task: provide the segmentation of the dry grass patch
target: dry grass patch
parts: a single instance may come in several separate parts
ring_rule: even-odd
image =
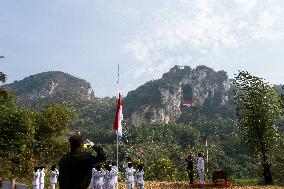
[[[145,182],[145,184],[144,188],[147,189],[179,189],[192,188],[185,182]],[[263,186],[259,185],[251,186],[240,186],[234,185],[232,186],[227,188],[230,189],[284,189],[284,186]],[[126,189],[125,184],[126,183],[121,182],[119,186],[119,189]],[[205,187],[205,189],[208,188],[212,189],[213,188],[223,188],[221,187]]]

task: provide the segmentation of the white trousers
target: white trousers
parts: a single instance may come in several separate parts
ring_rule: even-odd
[[[103,189],[108,189],[108,184],[105,182],[103,186]]]
[[[137,183],[137,189],[144,189],[144,184],[142,183]]]
[[[96,185],[92,188],[97,189],[103,189],[103,186],[101,185]]]
[[[199,177],[200,181],[200,184],[205,184],[205,173],[203,168],[203,170],[199,169],[198,170]]]
[[[40,183],[39,188],[40,189],[44,189],[44,183]]]
[[[55,183],[51,183],[50,185],[50,189],[55,189]]]
[[[126,185],[127,189],[134,189],[134,182],[127,182]]]
[[[39,189],[39,185],[33,185],[33,189]]]

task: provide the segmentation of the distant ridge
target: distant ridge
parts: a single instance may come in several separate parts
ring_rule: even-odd
[[[61,103],[66,101],[72,103],[80,101],[89,101],[95,98],[94,92],[91,87],[90,83],[82,79],[80,79],[69,74],[59,71],[50,71],[32,75],[27,77],[19,81],[8,84],[1,86],[14,93],[17,97],[18,102],[23,105],[33,107],[37,107],[43,105],[47,103]]]
[[[123,100],[123,106],[124,120],[127,124],[138,126],[145,124],[155,124],[175,122],[187,123],[199,115],[212,116],[217,116],[232,118],[235,116],[233,100],[233,93],[230,80],[229,80],[226,72],[222,70],[216,71],[209,67],[203,65],[192,68],[189,66],[179,66],[177,65],[172,68],[159,79],[149,81],[135,89],[129,92]],[[104,124],[104,126],[112,124],[115,109],[116,97],[96,98],[89,82],[60,71],[49,71],[29,76],[19,81],[1,86],[12,92],[17,96],[17,100],[21,105],[34,108],[39,108],[48,103],[61,103],[66,102],[76,109],[83,118],[81,120],[88,120],[88,126]],[[192,89],[193,107],[187,107],[182,104],[184,86],[188,86]],[[282,85],[274,85],[279,93],[283,93]]]

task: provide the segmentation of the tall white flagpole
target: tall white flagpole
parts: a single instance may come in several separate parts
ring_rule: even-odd
[[[208,162],[209,158],[208,153],[208,138],[206,135],[206,151],[207,153],[206,154],[207,158],[206,156],[207,164],[207,171],[206,171],[208,175]]]
[[[117,146],[117,167],[118,171],[119,171],[118,167],[119,168],[118,158],[119,150],[119,142],[118,129],[116,132]],[[120,95],[119,82],[119,63],[118,65],[118,69],[117,72],[118,70],[117,75],[117,85],[118,95]],[[117,189],[119,188],[119,183],[117,183]],[[118,97],[119,99],[119,96]]]

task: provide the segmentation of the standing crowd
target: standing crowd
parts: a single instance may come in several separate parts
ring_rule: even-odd
[[[92,153],[84,151],[84,146],[83,141],[80,135],[74,135],[69,138],[70,148],[70,152],[64,155],[60,160],[58,164],[59,166],[59,172],[53,164],[50,169],[50,189],[55,189],[58,176],[59,186],[60,189],[85,189],[89,188],[96,189],[118,189],[118,177],[119,173],[116,163],[110,160],[106,162],[106,156],[102,148],[94,145],[91,141],[89,144],[96,153],[96,157]],[[134,189],[136,182],[136,187],[139,189],[144,189],[144,176],[143,165],[140,160],[137,163],[137,171],[133,168],[133,164],[130,157],[127,157],[127,162],[123,164],[123,166],[125,173],[125,183],[127,189]],[[33,168],[34,172],[33,189],[44,189],[45,167],[43,166]],[[201,154],[199,152],[198,155],[195,159],[197,163],[197,171],[199,176],[200,184],[205,185],[205,180],[204,161]],[[187,162],[187,168],[190,184],[193,184],[193,171],[194,165],[192,157],[188,155]]]
[[[118,168],[115,162],[109,161],[108,160],[104,166],[104,169],[99,163],[94,169],[93,167],[92,174],[91,183],[89,188],[96,189],[117,189],[118,187],[118,174],[119,176]],[[130,156],[127,158],[128,162],[123,165],[125,172],[125,180],[126,188],[129,189],[134,189],[135,185],[135,181],[138,189],[143,189],[144,187],[144,181],[143,177],[144,173],[142,164],[138,164],[137,166],[138,170],[136,171],[133,167]]]
[[[41,167],[35,167],[34,170],[33,189],[44,189],[45,183],[45,166],[39,166]],[[57,170],[55,165],[52,165],[50,171],[50,189],[55,189],[55,186],[57,182],[57,178],[59,174],[59,171]]]
[[[55,189],[58,177],[59,185],[59,189],[85,189],[89,188],[96,189],[118,189],[118,174],[119,176],[118,168],[115,162],[110,161],[106,161],[106,156],[102,148],[94,145],[91,141],[89,144],[96,153],[96,156],[92,155],[92,153],[84,151],[84,144],[82,139],[80,135],[74,135],[69,138],[70,147],[70,151],[61,158],[58,164],[59,166],[59,172],[54,164],[52,165],[50,171],[50,189]],[[124,163],[123,167],[125,171],[125,183],[127,189],[134,189],[135,181],[138,189],[143,189],[144,185],[143,174],[144,176],[143,166],[140,160],[137,166],[137,171],[133,168],[133,164],[130,157],[127,157],[127,163]],[[33,189],[44,189],[44,181],[46,172],[44,166],[39,167],[35,167],[34,170]],[[105,163],[103,167],[104,161]]]

